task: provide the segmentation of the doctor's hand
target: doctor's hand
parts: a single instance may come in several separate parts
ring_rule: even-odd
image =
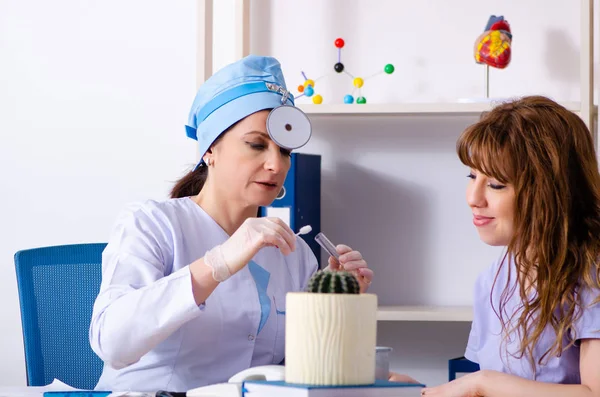
[[[328,262],[327,270],[344,270],[352,273],[358,280],[360,287],[360,292],[362,293],[366,292],[370,285],[373,277],[373,271],[367,267],[367,263],[363,258],[361,253],[352,249],[352,248],[346,245],[340,244],[336,246],[336,250],[340,256],[339,257],[339,262],[335,257],[331,256]]]
[[[296,237],[293,232],[286,223],[279,218],[273,217],[262,217],[260,218],[249,218],[232,234],[230,238],[220,245],[215,247],[207,252],[204,258],[206,264],[213,268],[213,274],[216,281],[223,281],[243,268],[260,249],[267,246],[276,246],[284,255],[288,255],[296,249]]]

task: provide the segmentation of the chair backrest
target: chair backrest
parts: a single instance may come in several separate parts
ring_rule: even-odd
[[[479,364],[471,361],[467,359],[463,356],[451,359],[450,359],[448,363],[449,377],[449,381],[456,379],[458,373],[468,373],[475,372],[480,370]]]
[[[94,301],[99,291],[101,280],[101,254],[107,244],[101,243],[91,243],[38,248],[19,251],[15,255],[15,262],[23,332],[27,380],[28,386],[39,386],[50,384],[55,377],[73,387],[90,390],[94,388],[102,371],[103,364],[99,357],[92,351],[89,341],[89,328]]]

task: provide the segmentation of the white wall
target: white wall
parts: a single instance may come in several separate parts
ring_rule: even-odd
[[[512,63],[504,70],[490,70],[490,95],[502,97],[535,93],[548,95],[560,100],[579,100],[579,86],[580,0],[542,0],[507,0],[500,2],[469,0],[442,1],[438,0],[411,1],[407,0],[311,0],[297,1],[255,0],[252,51],[277,56],[282,63],[290,86],[295,87],[302,82],[300,71],[305,71],[310,78],[329,74],[322,84],[317,83],[315,90],[323,92],[325,100],[339,102],[352,84],[348,78],[332,71],[337,58],[337,50],[333,44],[336,37],[344,37],[346,45],[342,51],[342,61],[352,74],[365,77],[381,71],[386,63],[393,63],[397,70],[392,76],[381,75],[365,82],[365,94],[369,102],[431,101],[454,101],[460,98],[484,96],[484,68],[473,61],[473,46],[476,38],[481,34],[490,15],[504,15],[510,24],[513,36]]]
[[[0,158],[2,225],[0,229],[0,315],[3,321],[0,343],[0,385],[25,384],[20,321],[12,255],[19,249],[46,245],[105,240],[115,216],[127,201],[166,197],[169,187],[195,160],[195,146],[185,136],[183,128],[195,89],[195,1],[30,1],[0,0]],[[301,83],[300,69],[312,77],[329,73],[337,56],[332,40],[340,36],[347,40],[342,59],[352,74],[368,76],[390,62],[396,64],[396,74],[368,79],[364,90],[369,102],[436,101],[483,95],[483,69],[472,61],[471,48],[491,13],[505,14],[514,31],[513,63],[504,71],[492,71],[491,94],[501,96],[540,92],[564,100],[578,100],[579,1],[482,2],[477,0],[435,1],[308,0],[291,2],[252,0],[252,52],[279,57],[291,88]],[[470,288],[478,271],[489,264],[498,251],[479,243],[463,199],[466,173],[454,154],[454,143],[461,130],[476,119],[469,117],[387,117],[379,118],[319,118],[314,121],[314,138],[302,151],[323,154],[322,227],[335,242],[345,242],[361,250],[377,274],[373,287],[382,304],[470,304]],[[444,381],[447,359],[462,354],[470,324],[420,323],[379,323],[379,343],[395,347],[392,366],[432,385]],[[217,0],[215,6],[215,67],[219,67],[233,60],[232,0]],[[350,82],[334,74],[316,85],[327,101],[340,101]]]
[[[0,315],[2,322],[0,344],[0,386],[25,384],[24,364],[19,309],[13,260],[13,254],[20,249],[66,243],[106,241],[112,222],[125,203],[146,198],[165,199],[171,184],[195,161],[195,145],[185,135],[184,126],[195,91],[195,5],[194,1],[127,0],[80,1],[76,0],[46,1],[0,0],[0,159],[2,224],[0,231]]]

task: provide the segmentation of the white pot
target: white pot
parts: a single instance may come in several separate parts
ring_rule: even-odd
[[[286,294],[285,382],[315,385],[358,385],[373,384],[375,380],[375,369],[377,296],[373,294],[341,294],[295,292]]]

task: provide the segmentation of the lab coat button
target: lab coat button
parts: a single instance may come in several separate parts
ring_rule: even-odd
[[[251,341],[253,341],[255,338],[255,336],[251,334],[248,335],[248,340]]]

